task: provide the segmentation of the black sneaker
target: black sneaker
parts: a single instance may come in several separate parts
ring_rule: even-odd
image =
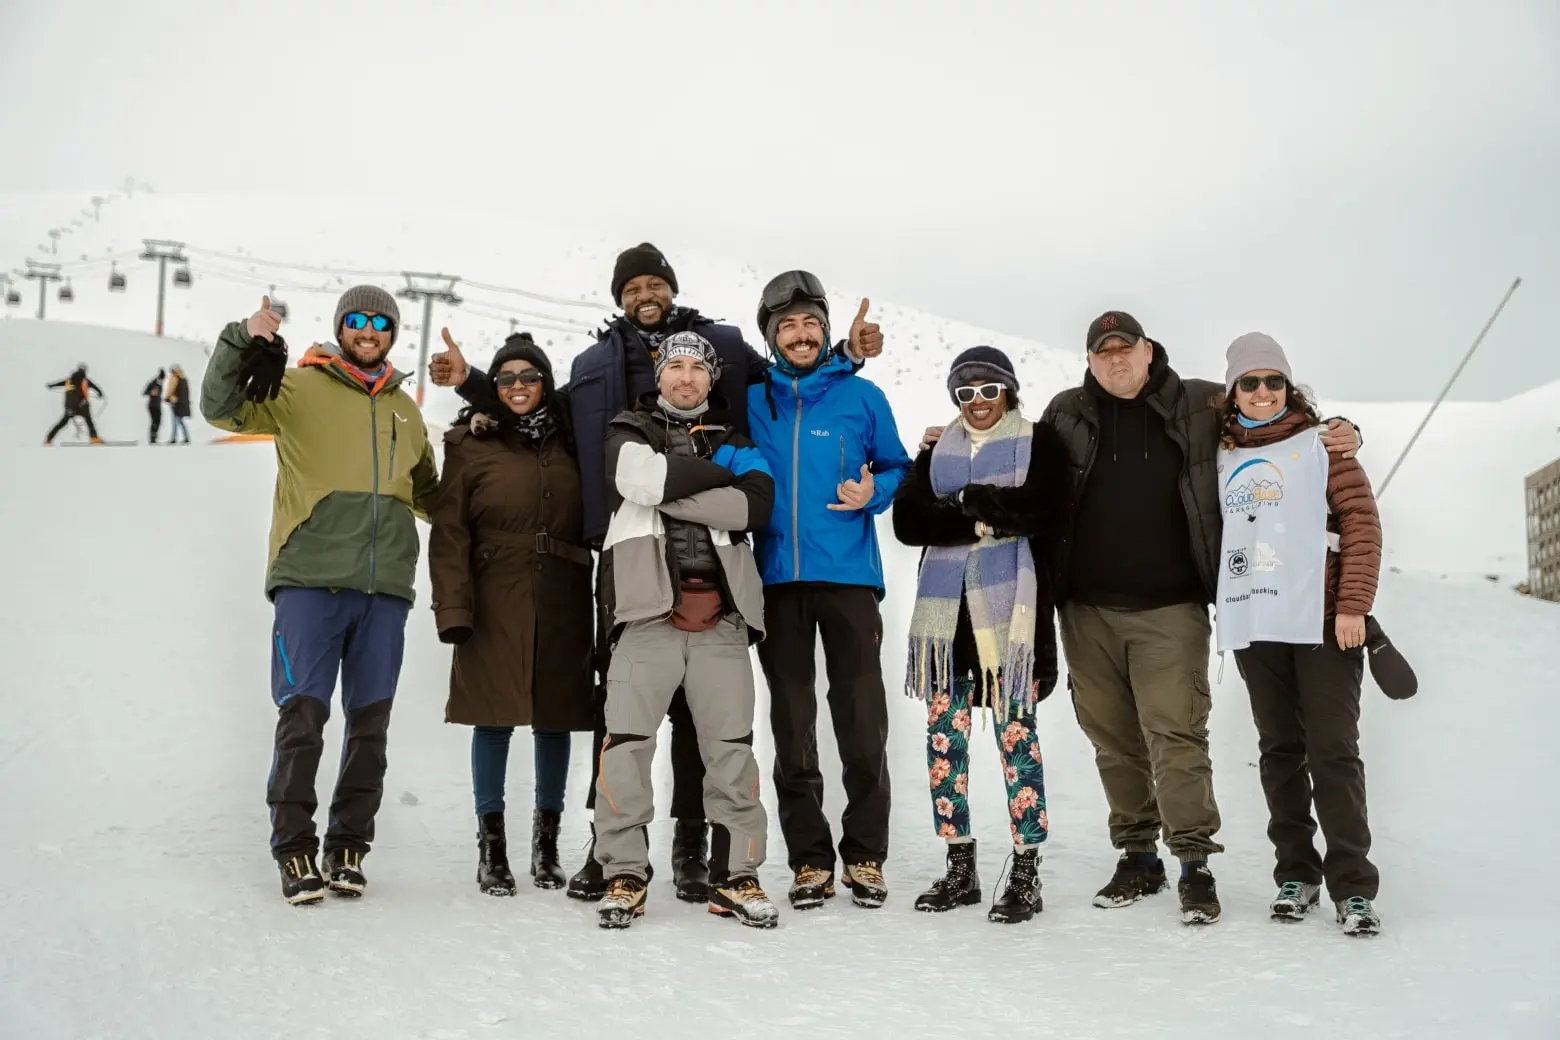
[[[1164,864],[1157,856],[1151,861],[1132,853],[1125,853],[1120,857],[1114,876],[1093,898],[1093,906],[1106,909],[1126,906],[1165,890],[1168,886]]]
[[[1029,920],[1042,909],[1041,883],[1038,877],[1039,849],[1032,849],[1025,851],[1014,851],[1013,864],[1004,892],[993,904],[988,913],[988,920],[997,923],[1021,923]]]
[[[624,929],[629,927],[635,919],[643,915],[645,911],[646,883],[638,878],[630,875],[619,875],[610,881],[597,909],[599,927],[607,929]]]
[[[1274,920],[1285,921],[1301,921],[1319,904],[1320,885],[1297,881],[1289,881],[1281,884],[1277,895],[1270,905],[1270,915]]]
[[[366,886],[366,879],[361,869],[362,853],[349,849],[327,850],[325,857],[325,869],[330,890],[341,896],[355,898],[362,895]]]
[[[1214,877],[1205,863],[1199,863],[1183,873],[1178,885],[1182,922],[1186,924],[1210,924],[1218,921],[1221,914],[1221,907],[1218,899]]]
[[[976,868],[977,854],[976,841],[949,844],[947,850],[947,862],[945,875],[933,882],[930,888],[918,895],[914,903],[915,910],[925,912],[945,912],[963,906],[974,905],[982,902],[981,884]]]
[[[283,895],[287,902],[296,906],[317,904],[323,900],[327,884],[317,869],[313,854],[291,856],[278,861],[281,877]]]
[[[1371,900],[1357,896],[1336,903],[1337,921],[1345,934],[1352,936],[1373,936],[1379,933],[1381,926],[1381,920],[1374,908]]]
[[[743,925],[756,928],[771,929],[777,927],[779,920],[778,909],[763,891],[756,877],[748,875],[730,878],[725,884],[715,886],[710,894],[709,911],[715,915],[735,918]]]
[[[886,881],[881,870],[881,865],[874,861],[846,865],[843,875],[843,881],[851,890],[853,904],[865,908],[879,908],[885,903],[888,896]]]
[[[825,901],[836,894],[833,871],[821,867],[804,866],[796,872],[788,894],[789,901],[793,908],[799,911],[809,910],[822,906]]]
[[[606,895],[608,885],[601,866],[596,860],[594,854],[595,848],[594,823],[591,827],[592,837],[586,851],[585,862],[575,874],[569,879],[566,894],[570,898],[586,901],[599,901]]]
[[[708,864],[708,828],[705,820],[679,820],[675,823],[672,851],[673,880],[677,898],[686,902],[707,902],[710,898],[710,874]]]

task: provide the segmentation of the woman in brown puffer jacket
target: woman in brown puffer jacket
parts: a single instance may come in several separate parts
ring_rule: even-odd
[[[1358,461],[1327,452],[1318,439],[1322,422],[1306,393],[1294,384],[1284,350],[1267,335],[1252,333],[1238,338],[1228,349],[1227,398],[1218,476],[1223,507],[1223,548],[1216,605],[1220,651],[1232,650],[1247,686],[1259,735],[1261,778],[1270,813],[1268,835],[1275,848],[1278,894],[1270,907],[1274,919],[1297,920],[1318,904],[1323,880],[1347,934],[1373,934],[1381,924],[1372,903],[1378,892],[1378,872],[1370,860],[1364,771],[1358,748],[1358,726],[1368,618],[1373,606],[1381,561],[1382,531],[1370,483]],[[1314,846],[1313,797],[1327,849],[1325,861]]]
[[[533,727],[535,798],[530,872],[537,888],[562,888],[566,879],[559,865],[557,845],[570,756],[571,732],[592,730],[592,653],[594,626],[591,552],[582,544],[583,513],[566,396],[555,387],[550,361],[527,333],[506,340],[489,367],[498,397],[483,410],[466,408],[446,435],[443,474],[432,511],[429,556],[436,622],[441,641],[455,645],[445,721],[474,726],[472,746],[473,785],[479,826],[479,887],[491,895],[514,895],[515,881],[508,863],[504,824],[504,786],[510,737],[516,725]]]

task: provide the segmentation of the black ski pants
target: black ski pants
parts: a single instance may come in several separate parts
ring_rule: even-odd
[[[150,403],[148,409],[150,422],[149,431],[149,443],[156,443],[162,421],[162,407],[160,403]]]
[[[876,590],[863,586],[789,583],[765,587],[765,637],[757,649],[770,693],[770,716],[775,745],[774,779],[780,823],[792,871],[808,866],[832,870],[836,862],[830,826],[823,809],[823,782],[817,748],[816,644],[821,631],[828,683],[827,700],[842,767],[845,798],[839,856],[846,865],[883,861],[887,858],[891,793],[887,758],[888,712],[880,658],[882,627]]]
[[[84,404],[73,407],[67,407],[59,422],[49,431],[46,437],[46,443],[51,442],[75,417],[83,419],[87,427],[90,437],[94,438],[98,437],[89,406]]]
[[[1358,745],[1361,685],[1364,665],[1363,647],[1342,651],[1331,638],[1332,625],[1327,625],[1328,639],[1315,646],[1260,642],[1235,653],[1236,663],[1247,686],[1259,735],[1260,775],[1270,814],[1268,834],[1276,852],[1275,881],[1325,882],[1328,896],[1337,902],[1354,896],[1377,897],[1379,873],[1368,857],[1372,839],[1367,818],[1365,776]],[[1319,825],[1311,813],[1313,800],[1327,849],[1325,858],[1318,854],[1313,840]]]

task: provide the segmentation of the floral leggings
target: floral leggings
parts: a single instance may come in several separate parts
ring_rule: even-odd
[[[975,688],[973,675],[955,679],[953,691],[936,694],[930,702],[928,720],[928,761],[935,827],[942,838],[968,838],[971,826],[968,793],[969,738],[972,727],[971,699]],[[1048,831],[1043,761],[1035,730],[1035,715],[1031,713],[1012,716],[1004,723],[992,712],[996,738],[1003,757],[1008,798],[1009,821],[1015,847],[1037,846],[1046,840]]]

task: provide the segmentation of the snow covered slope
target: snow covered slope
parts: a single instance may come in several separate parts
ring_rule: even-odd
[[[600,933],[588,908],[528,887],[504,902],[477,894],[467,729],[441,723],[450,653],[434,639],[425,580],[411,623],[368,898],[303,912],[283,905],[267,853],[264,785],[275,713],[268,699],[269,609],[261,593],[274,461],[268,445],[45,452],[34,446],[55,403],[33,385],[84,357],[109,384],[143,382],[147,366],[179,358],[195,378],[199,347],[62,325],[51,343],[36,322],[0,322],[0,352],[24,368],[0,410],[4,592],[0,599],[0,878],[0,1035],[24,1037],[679,1037],[712,1029],[746,1037],[1040,1034],[1071,1037],[1553,1037],[1560,1032],[1560,911],[1542,893],[1543,868],[1560,857],[1547,776],[1560,717],[1552,673],[1560,609],[1481,582],[1411,572],[1385,575],[1378,614],[1421,673],[1420,697],[1393,704],[1367,685],[1362,725],[1387,932],[1374,942],[1346,941],[1324,917],[1286,928],[1265,919],[1271,865],[1250,711],[1233,666],[1216,683],[1212,741],[1227,853],[1215,862],[1226,919],[1195,932],[1178,924],[1170,894],[1112,913],[1088,905],[1112,867],[1100,782],[1064,691],[1041,705],[1052,834],[1042,871],[1047,909],[1031,926],[994,927],[978,909],[933,918],[911,911],[912,896],[941,869],[924,782],[923,715],[918,703],[892,696],[891,763],[896,784],[888,907],[868,913],[841,900],[757,934],[675,901],[663,876],[652,885],[649,915],[628,934]],[[1430,472],[1452,489],[1400,475],[1404,519],[1389,518],[1389,540],[1443,513],[1456,516],[1448,542],[1425,536],[1427,560],[1461,558],[1461,540],[1481,532],[1505,544],[1503,505],[1468,493],[1491,456],[1521,455],[1520,424],[1469,419]],[[884,669],[893,690],[902,671],[916,555],[893,543],[885,521]],[[995,889],[1007,836],[994,749],[978,741],[972,801],[987,891]],[[586,836],[587,739],[578,736],[563,840],[568,867],[577,865]],[[929,370],[916,388],[889,385],[906,436],[949,411]],[[529,741],[514,742],[509,802],[520,819],[531,798]],[[1361,413],[1374,451],[1403,426],[1389,414]],[[778,832],[762,880],[778,896],[788,881]],[[670,824],[652,825],[653,861],[666,864]],[[766,725],[758,725],[758,757],[773,761]],[[828,802],[836,817],[842,796],[831,775]],[[1543,395],[1507,407],[1543,411]],[[823,761],[837,761],[823,726]],[[340,741],[339,711],[326,740]]]

